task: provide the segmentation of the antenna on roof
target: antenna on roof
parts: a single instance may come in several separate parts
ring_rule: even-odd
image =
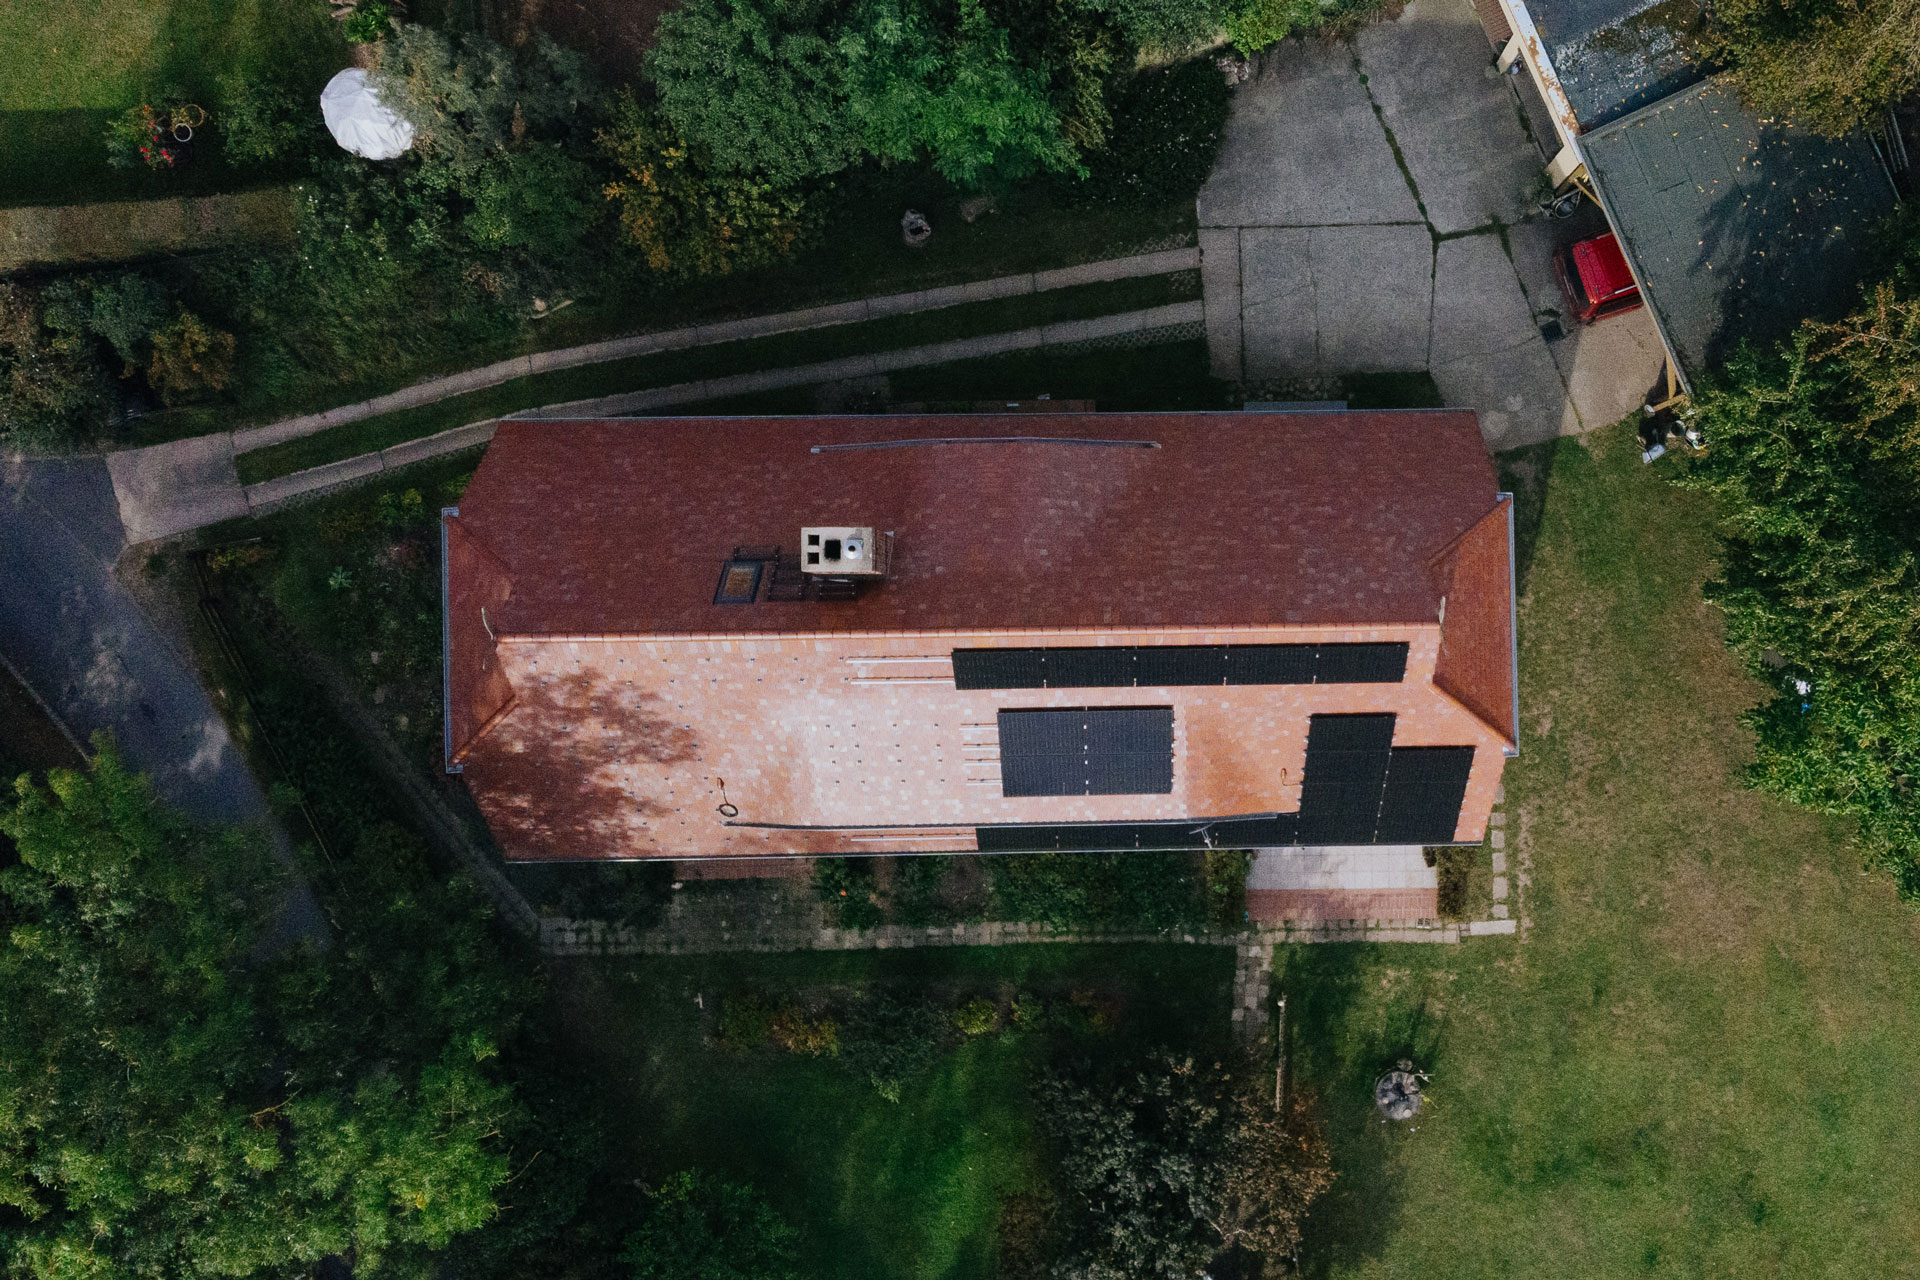
[[[815,454],[847,451],[889,449],[928,445],[989,444],[1055,444],[1097,447],[1156,449],[1162,447],[1157,441],[1033,436],[1005,436],[1001,437],[941,437],[844,443],[812,446],[810,452]]]

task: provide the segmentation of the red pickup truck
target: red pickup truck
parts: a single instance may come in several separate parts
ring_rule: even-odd
[[[1577,323],[1586,324],[1637,309],[1642,305],[1642,300],[1623,253],[1612,232],[1558,248],[1553,255],[1554,272],[1569,305],[1571,318]]]

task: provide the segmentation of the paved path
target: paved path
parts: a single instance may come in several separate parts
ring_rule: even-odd
[[[1261,60],[1256,77],[1238,90],[1217,167],[1197,199],[1208,332],[1215,375],[1252,385],[1349,373],[1430,371],[1447,404],[1478,409],[1490,444],[1498,449],[1602,425],[1633,409],[1659,372],[1659,346],[1645,315],[1622,319],[1550,345],[1538,327],[1562,306],[1548,266],[1554,235],[1572,228],[1536,221],[1533,192],[1543,164],[1468,0],[1414,0],[1398,20],[1369,27],[1349,41],[1288,41]]]
[[[145,542],[262,511],[432,457],[479,446],[491,438],[495,423],[490,420],[244,487],[237,476],[233,437],[223,433],[106,455],[120,516],[132,543]],[[1204,317],[1200,301],[1184,303],[773,370],[765,370],[544,407],[511,416],[518,418],[569,418],[625,416],[772,390],[813,385],[1019,351],[1193,330],[1196,337]]]
[[[1291,922],[1232,932],[1208,930],[1174,933],[1055,929],[1037,923],[995,922],[939,927],[882,926],[874,929],[748,930],[736,935],[690,934],[669,927],[641,930],[597,920],[541,917],[539,946],[548,954],[562,956],[892,949],[925,947],[1045,944],[1146,943],[1256,947],[1324,942],[1456,943],[1486,931],[1452,923],[1367,920]]]
[[[287,240],[294,232],[295,196],[288,188],[270,188],[224,195],[69,206],[25,206],[0,209],[0,273],[26,267],[105,263],[212,248],[227,244]]]
[[[805,330],[816,329],[1091,284],[1168,274],[1198,267],[1199,251],[1193,247],[1159,252],[797,310],[634,335],[575,347],[533,353],[417,384],[389,394],[314,414],[300,416],[232,433],[232,452],[242,453],[310,435],[329,428],[446,399],[540,373]]]
[[[196,820],[267,825],[282,861],[291,866],[291,847],[271,815],[265,796],[198,680],[194,665],[162,635],[114,577],[113,564],[123,549],[123,534],[106,468],[100,459],[0,460],[0,654],[80,737],[110,729],[128,763],[151,776],[158,794]],[[298,886],[276,937],[327,937],[324,919],[310,892]]]

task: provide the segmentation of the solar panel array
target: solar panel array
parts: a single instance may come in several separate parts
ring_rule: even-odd
[[[1191,819],[1174,822],[1111,824],[1012,825],[977,828],[978,847],[981,852],[1179,850],[1189,849],[1270,847],[1293,844],[1294,814],[1281,814],[1208,821]]]
[[[1310,718],[1298,835],[1300,843],[1311,845],[1363,844],[1372,842],[1391,750],[1396,716],[1388,714],[1315,715]]]
[[[1292,845],[1443,844],[1453,841],[1475,753],[1471,746],[1393,747],[1394,714],[1317,715],[1310,718],[1307,757],[1299,813],[1125,824],[1002,825],[977,828],[981,852],[1037,850],[1094,851],[1269,847]],[[1000,714],[1003,777],[1007,796],[1164,793],[1171,790],[1171,711],[1165,707],[1012,712]],[[1118,784],[1113,791],[1092,790],[1095,778]],[[1133,789],[1142,781],[1152,781],[1152,788]]]
[[[952,656],[956,688],[963,690],[1365,683],[1399,683],[1405,678],[1408,644],[1400,642],[1308,645],[1221,645],[955,649]]]
[[[1172,709],[1167,707],[1089,708],[1001,711],[998,718],[1003,794],[1010,797],[1171,793],[1172,786]]]

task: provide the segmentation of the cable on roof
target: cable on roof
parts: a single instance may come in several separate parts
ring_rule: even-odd
[[[1039,443],[1122,448],[1157,449],[1161,447],[1158,441],[1034,436],[1003,436],[999,437],[940,437],[819,445],[812,446],[810,452],[815,453],[898,448],[926,445],[1001,443]]]

